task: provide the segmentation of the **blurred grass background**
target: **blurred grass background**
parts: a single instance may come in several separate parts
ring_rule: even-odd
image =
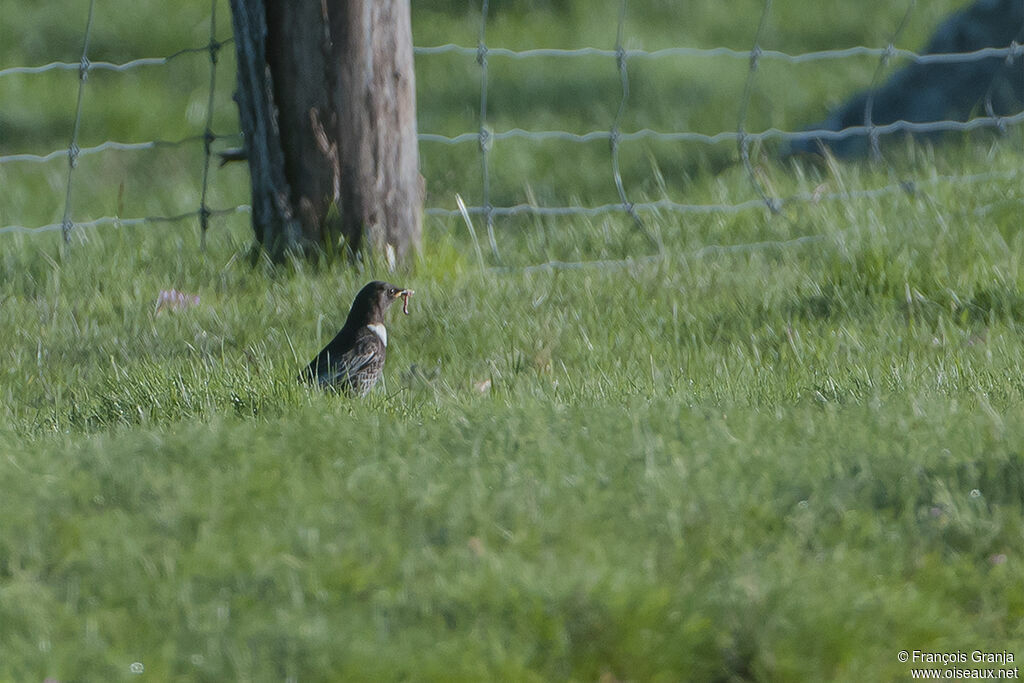
[[[1021,133],[950,136],[942,145],[888,145],[884,163],[777,163],[766,148],[755,169],[773,195],[820,194],[773,217],[762,210],[648,217],[664,248],[655,252],[623,216],[500,219],[495,224],[503,264],[479,261],[462,221],[428,218],[422,255],[404,271],[388,274],[380,263],[250,265],[247,216],[216,218],[203,252],[194,223],[81,229],[65,251],[57,233],[0,237],[0,680],[122,680],[136,663],[156,680],[904,680],[898,649],[1024,651],[1024,593],[1021,589],[1024,409]],[[125,73],[93,72],[88,80],[80,144],[184,138],[203,131],[210,64],[201,53]],[[608,130],[621,97],[614,58],[510,61],[492,56],[488,121],[492,129]],[[83,156],[75,178],[74,218],[174,214],[197,209],[203,150],[195,145]],[[410,316],[392,315],[385,387],[361,403],[297,386],[295,372],[335,333],[358,286],[377,276],[417,289]],[[631,95],[622,127],[717,133],[735,128],[745,60],[710,58],[630,62]],[[497,142],[491,157],[493,202],[616,202],[607,146],[509,141]],[[629,198],[731,203],[757,197],[731,146],[629,142],[620,151]],[[852,59],[793,66],[761,61],[746,128],[798,128],[871,81],[876,60]],[[90,57],[117,62],[205,45],[209,31],[207,2],[115,4],[98,0]],[[906,8],[885,3],[775,1],[763,47],[793,52],[887,43]],[[630,2],[625,45],[751,48],[761,3]],[[614,46],[619,3],[492,2],[486,42],[508,48]],[[77,74],[0,75],[0,154],[51,152],[69,144]],[[87,4],[0,2],[0,68],[79,59]],[[444,55],[417,59],[420,131],[454,136],[478,127],[479,69],[473,58]],[[67,159],[0,165],[0,225],[60,222]],[[429,205],[452,206],[454,191],[476,204],[480,195],[478,147],[421,145]],[[440,1],[412,5],[415,43],[476,45],[480,8]],[[919,3],[897,47],[917,48],[956,2]],[[246,202],[247,171],[235,163],[211,174],[212,207]],[[231,48],[219,67],[214,129],[235,133]],[[157,294],[171,287],[201,296],[199,307],[158,313]],[[529,264],[625,258],[625,263],[559,269]],[[917,191],[856,195],[907,180]],[[229,35],[227,2],[217,6],[221,37]]]

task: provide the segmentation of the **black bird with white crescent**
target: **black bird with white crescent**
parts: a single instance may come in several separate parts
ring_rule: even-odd
[[[364,286],[356,296],[344,325],[331,342],[326,345],[304,370],[300,378],[324,388],[334,388],[353,396],[361,397],[366,395],[378,381],[382,373],[386,355],[388,337],[384,322],[385,312],[400,297],[403,301],[403,312],[408,315],[408,299],[415,292],[381,281],[373,281]]]

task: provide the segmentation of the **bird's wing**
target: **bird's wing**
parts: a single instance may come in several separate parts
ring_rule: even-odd
[[[336,385],[351,383],[352,378],[373,365],[382,362],[384,347],[380,339],[372,331],[358,336],[351,347],[336,357],[331,355],[330,347],[326,348],[311,365],[319,383]]]

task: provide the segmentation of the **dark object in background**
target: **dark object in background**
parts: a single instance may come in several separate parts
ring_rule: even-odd
[[[865,91],[854,96],[822,122],[810,126],[806,129],[835,131],[866,125],[866,107],[871,97],[871,124],[884,125],[902,120],[910,122],[930,122],[946,120],[965,121],[973,115],[1012,115],[1024,109],[1024,56],[1017,55],[1011,61],[1001,56],[966,62],[934,63],[914,63],[898,71],[883,85],[873,91]],[[922,54],[973,52],[986,47],[1007,48],[1014,42],[1024,42],[1024,0],[977,0],[974,4],[953,14],[938,27]],[[793,141],[783,154],[820,153],[827,150],[838,157],[862,156],[870,149],[867,131],[836,140],[814,137]]]
[[[366,395],[380,378],[386,357],[387,333],[384,323],[384,316],[388,308],[399,298],[403,299],[403,310],[408,316],[408,299],[414,290],[404,289],[385,282],[373,281],[364,286],[356,296],[344,325],[338,334],[309,364],[300,375],[301,380],[316,383],[319,387],[339,389],[350,395],[360,397]]]

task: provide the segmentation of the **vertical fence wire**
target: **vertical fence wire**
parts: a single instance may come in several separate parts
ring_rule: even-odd
[[[211,212],[207,204],[212,145],[216,138],[212,128],[215,102],[217,65],[219,56],[219,51],[222,45],[217,39],[216,10],[217,0],[211,0],[210,36],[207,48],[209,53],[210,65],[209,90],[205,126],[203,135],[204,149],[204,160],[199,213],[201,250],[206,251],[206,238]]]
[[[878,83],[885,70],[896,52],[895,45],[909,23],[910,17],[916,6],[916,0],[910,0],[899,24],[891,36],[875,70],[868,92],[865,104],[864,119],[864,125],[867,131],[872,161],[881,161],[880,135],[873,122],[873,106]]]
[[[493,143],[492,137],[487,127],[488,64],[486,37],[486,28],[488,13],[489,0],[483,0],[481,8],[481,22],[477,52],[477,61],[481,68],[480,124],[479,129],[479,144],[481,156],[482,190],[482,201],[489,244],[494,257],[500,264],[500,256],[495,238],[493,220],[493,207],[490,200],[489,155],[490,148]]]
[[[1000,135],[1004,135],[1008,132],[1004,117],[997,113],[994,107],[993,98],[1001,79],[997,76],[990,83],[986,91],[984,99],[984,109],[987,116],[995,120],[995,128]],[[1008,70],[1012,69],[1014,62],[1022,53],[1020,52],[1021,46],[1016,40],[1012,40],[1010,44],[1010,52],[1005,58],[1004,64]],[[1022,26],[1020,35],[1024,35],[1024,26]]]
[[[621,175],[619,157],[619,151],[621,140],[621,123],[629,97],[629,85],[627,61],[627,54],[624,47],[624,32],[627,4],[627,0],[621,0],[618,18],[615,48],[616,63],[621,85],[621,97],[615,117],[611,127],[609,138],[613,179],[620,201],[624,209],[633,220],[636,227],[660,250],[662,245],[649,234],[633,203],[628,200]]]
[[[76,108],[71,139],[68,150],[68,170],[66,186],[64,211],[61,226],[64,244],[69,244],[73,225],[71,218],[72,192],[74,172],[76,168],[80,149],[78,142],[85,86],[90,67],[88,56],[88,50],[94,14],[95,0],[90,1],[81,57],[79,67],[79,79]]]
[[[777,198],[769,197],[763,185],[757,176],[750,159],[750,139],[746,132],[745,127],[748,109],[752,96],[754,83],[762,52],[760,45],[766,27],[772,4],[772,0],[764,0],[763,10],[755,34],[754,43],[750,53],[749,68],[741,98],[737,128],[737,141],[740,158],[750,181],[756,192],[772,214],[780,213],[781,203]]]

